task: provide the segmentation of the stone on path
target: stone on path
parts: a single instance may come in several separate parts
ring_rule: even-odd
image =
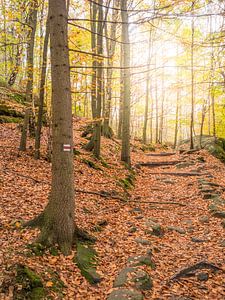
[[[149,234],[161,237],[164,235],[164,231],[161,225],[155,222],[150,219],[146,222],[146,226],[149,227],[150,227],[151,230],[146,230],[146,233]]]
[[[200,281],[206,281],[210,278],[209,277],[208,273],[202,272],[198,274],[197,275],[197,279]]]
[[[200,217],[199,218],[199,222],[202,223],[209,223],[209,217],[207,216],[202,216]]]
[[[114,282],[113,288],[114,287],[122,287],[129,283],[134,285],[136,289],[141,290],[150,290],[153,286],[152,280],[151,279],[149,275],[144,270],[133,267],[126,267],[126,268],[122,270],[116,278]]]
[[[201,238],[197,237],[193,237],[191,238],[192,242],[199,243],[207,242],[208,240]]]
[[[137,243],[144,245],[150,245],[151,243],[151,242],[145,239],[140,238],[136,238],[135,241]]]
[[[117,289],[119,290],[115,290],[108,296],[107,300],[138,300],[142,300],[144,299],[142,294],[139,292],[135,290],[127,289]]]
[[[169,226],[167,227],[169,231],[175,231],[181,234],[185,234],[187,232],[182,228],[174,226]]]
[[[151,255],[140,255],[138,256],[133,256],[128,258],[128,265],[131,267],[135,267],[145,265],[152,267],[150,268],[155,268],[155,265],[151,258]]]

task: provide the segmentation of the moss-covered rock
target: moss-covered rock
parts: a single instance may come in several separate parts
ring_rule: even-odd
[[[212,136],[207,135],[203,135],[200,142],[200,136],[198,136],[194,137],[194,148],[198,149],[203,148],[207,150],[213,155],[224,162],[225,162],[225,139],[223,138],[215,138]],[[190,139],[186,139],[181,142],[179,146],[179,149],[186,149],[188,148],[190,143]]]
[[[27,266],[20,264],[19,263],[16,267],[16,279],[15,277],[16,285],[20,285],[20,289],[15,289],[14,294],[14,299],[21,300],[27,299],[32,300],[40,300],[45,298],[46,292],[43,285],[42,281],[39,275],[37,274]]]
[[[102,170],[100,166],[96,163],[90,160],[83,158],[81,161],[87,165],[91,168],[95,169],[96,170]]]
[[[77,245],[77,253],[75,259],[74,257],[74,261],[77,265],[81,271],[81,274],[86,278],[88,282],[92,284],[96,284],[100,282],[102,280],[101,279],[100,275],[96,272],[97,258],[97,252],[89,244],[85,244],[78,242]]]

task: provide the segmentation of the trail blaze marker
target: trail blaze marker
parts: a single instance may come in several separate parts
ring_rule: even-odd
[[[63,144],[63,151],[66,152],[71,152],[71,145],[69,144]]]

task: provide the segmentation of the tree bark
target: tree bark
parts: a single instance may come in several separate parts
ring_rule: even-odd
[[[42,128],[43,110],[44,104],[45,90],[46,72],[47,66],[47,62],[48,44],[50,31],[49,26],[49,17],[47,17],[46,28],[46,30],[44,42],[43,52],[42,67],[40,84],[39,95],[39,106],[37,123],[35,135],[35,158],[38,159],[40,158],[40,148],[41,132]]]
[[[35,35],[36,31],[37,21],[37,1],[33,1],[35,2],[30,3],[30,10],[28,18],[28,23],[31,29],[28,35],[27,57],[27,74],[26,95],[26,100],[29,104],[30,102],[31,109],[29,109],[29,111],[28,118],[29,116],[28,122],[31,136],[35,135],[34,134],[34,122],[32,105],[33,95],[33,75],[34,55]],[[21,137],[20,148],[21,151],[26,151],[27,137],[27,129],[24,127],[27,126],[27,121],[25,117],[24,119],[23,128]]]
[[[123,0],[125,1],[121,1],[121,15],[123,24],[122,25],[122,41],[124,45],[123,48],[123,63],[124,63],[123,67],[125,68],[123,72],[124,83],[123,104],[123,113],[122,138],[122,143],[121,160],[125,162],[129,167],[131,163],[130,158],[130,84],[131,86],[130,79],[130,49],[129,32],[129,28],[127,6],[127,0]]]
[[[116,34],[117,24],[112,22],[111,26],[110,31],[110,40],[106,39],[107,51],[107,58],[108,56],[107,65],[108,69],[107,70],[107,85],[106,92],[107,98],[106,96],[105,111],[104,116],[103,131],[103,135],[108,138],[112,138],[112,130],[109,125],[110,114],[111,112],[112,91],[112,82],[113,68],[112,70],[113,64],[113,60],[115,52],[116,44]],[[118,16],[118,10],[113,10],[112,17],[112,21],[116,22]],[[113,7],[118,8],[119,6],[119,0],[114,0],[113,5]]]
[[[66,2],[63,0],[49,0],[49,14],[50,36],[51,62],[52,88],[52,137],[53,141],[52,148],[52,173],[51,192],[49,196],[49,201],[44,211],[36,220],[41,229],[39,242],[46,245],[58,244],[63,254],[68,255],[70,252],[76,230],[74,212],[75,205],[74,200],[73,156],[73,139],[72,116],[71,93],[68,44],[67,13]]]

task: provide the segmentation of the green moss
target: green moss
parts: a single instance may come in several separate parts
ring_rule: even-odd
[[[152,144],[146,144],[148,145],[143,145],[139,148],[144,152],[148,152],[149,151],[154,152],[156,149],[154,145]]]
[[[74,148],[73,151],[74,156],[82,155],[80,154],[82,153],[78,150]]]
[[[86,278],[88,282],[92,284],[96,284],[100,282],[102,280],[101,279],[99,275],[96,271],[97,258],[97,254],[95,250],[89,245],[78,242],[77,245],[77,253],[75,258],[74,259],[75,262],[81,271],[81,274]]]
[[[132,189],[135,185],[135,172],[133,170],[129,170],[129,174],[125,177],[127,178],[121,179],[118,180],[119,185],[123,187],[125,189]]]
[[[29,244],[28,243],[27,248],[32,252],[30,253],[36,256],[43,256],[46,250],[46,247],[41,244],[37,243],[31,243],[33,244]]]
[[[91,168],[92,168],[96,170],[102,170],[96,163],[90,160],[84,159],[84,157],[81,161],[87,165]]]
[[[16,102],[21,104],[25,104],[26,100],[25,96],[19,93],[15,93],[12,95],[12,99],[16,101]]]
[[[99,158],[101,159],[99,159],[103,167],[107,168],[111,168],[109,164],[101,157]]]
[[[3,116],[0,116],[0,124],[7,123],[22,123],[23,119],[22,118],[6,116],[1,115]]]
[[[20,290],[15,290],[14,297],[14,299],[21,300],[23,299],[38,300],[44,299],[45,295],[45,291],[41,278],[32,270],[28,267],[24,265],[20,264],[19,263],[16,267],[16,284],[19,284],[22,288],[18,289]]]
[[[32,300],[37,300],[44,299],[45,295],[45,291],[43,287],[39,287],[32,289],[32,290],[29,294],[29,298]]]

